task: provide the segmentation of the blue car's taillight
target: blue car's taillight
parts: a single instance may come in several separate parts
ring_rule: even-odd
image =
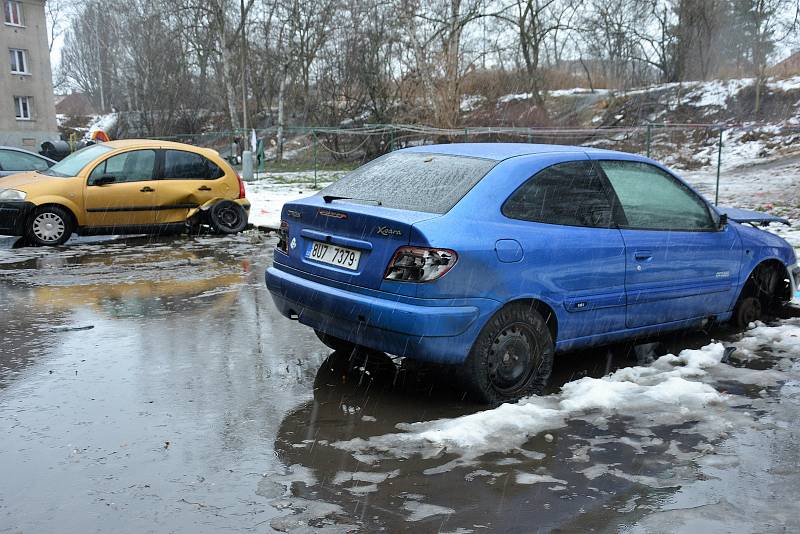
[[[276,249],[288,255],[288,235],[289,231],[288,222],[281,220],[280,227],[277,233],[278,237],[278,242],[276,246]]]
[[[448,272],[456,263],[458,256],[455,251],[448,249],[417,247],[406,246],[398,248],[388,265],[384,279],[393,281],[416,282],[428,282],[438,279]]]

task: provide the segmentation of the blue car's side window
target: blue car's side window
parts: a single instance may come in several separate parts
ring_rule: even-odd
[[[527,181],[512,194],[503,205],[502,212],[506,217],[523,220],[552,224],[571,226],[608,228],[614,225],[614,215],[611,203],[605,190],[602,178],[591,163],[587,161],[575,161],[557,164],[542,170]]]
[[[686,186],[664,171],[650,164],[632,161],[616,161],[609,160],[598,162],[618,197],[627,221],[627,228],[635,229],[658,230],[713,231],[716,227],[706,204]]]

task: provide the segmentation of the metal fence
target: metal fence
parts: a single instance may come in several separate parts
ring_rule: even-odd
[[[743,163],[786,153],[800,152],[800,126],[777,127],[773,124],[652,124],[595,128],[563,128],[491,127],[470,126],[457,129],[443,129],[417,125],[366,125],[354,127],[288,127],[283,129],[283,157],[278,154],[278,131],[277,127],[255,130],[256,146],[251,148],[256,159],[256,169],[260,172],[306,170],[310,181],[312,169],[315,187],[321,170],[352,168],[383,154],[400,148],[439,143],[470,142],[514,142],[575,145],[611,149],[646,155],[677,169],[693,171],[701,169],[716,174],[715,202],[719,195],[720,179],[724,179],[723,171]],[[251,144],[252,130],[179,135],[160,138],[213,148],[232,161],[238,161],[245,143]]]

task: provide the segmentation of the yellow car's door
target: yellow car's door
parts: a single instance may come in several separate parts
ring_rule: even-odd
[[[87,226],[97,231],[103,229],[107,234],[116,231],[136,230],[132,227],[150,226],[156,224],[159,207],[157,196],[159,182],[155,178],[157,151],[152,149],[133,150],[117,154],[107,158],[96,165],[89,175],[84,192],[84,198]]]
[[[200,154],[188,151],[168,149],[163,151],[163,168],[157,196],[162,207],[161,211],[157,214],[158,222],[163,224],[185,221],[189,209],[202,205],[208,201],[217,198],[233,198],[230,186],[223,170],[213,162]]]

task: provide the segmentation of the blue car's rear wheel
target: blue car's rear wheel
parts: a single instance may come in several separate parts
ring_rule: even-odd
[[[543,393],[552,369],[554,343],[550,331],[541,315],[528,304],[514,304],[499,311],[485,326],[471,350],[463,370],[465,384],[472,395],[479,401],[494,404],[515,400],[527,395]]]

